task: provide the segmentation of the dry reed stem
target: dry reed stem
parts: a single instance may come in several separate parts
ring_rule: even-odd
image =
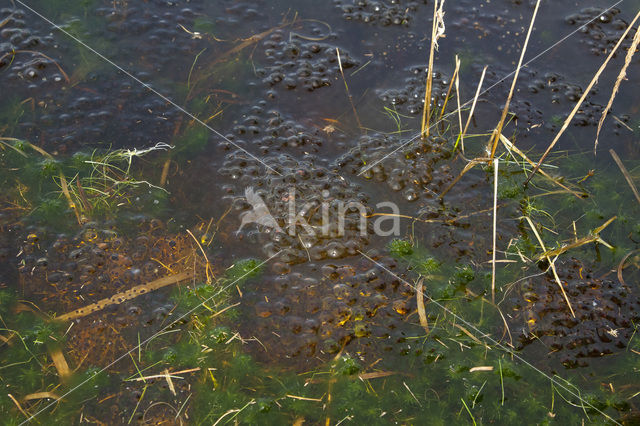
[[[29,419],[33,418],[22,408],[22,407],[17,400],[13,395],[9,393],[8,396],[14,403],[22,414]]]
[[[453,75],[448,87],[446,95],[444,99],[443,105],[441,109],[439,120],[442,120],[451,92],[454,83],[458,75],[459,71],[460,64],[457,60]],[[457,54],[456,57],[457,59]]]
[[[183,272],[177,274],[161,278],[142,285],[135,286],[128,290],[114,295],[109,298],[103,299],[97,302],[59,316],[54,319],[62,321],[71,320],[86,316],[103,309],[108,306],[118,304],[166,286],[179,283],[191,278],[195,275],[191,272]]]
[[[640,42],[640,29],[637,29],[631,45],[626,55],[624,64],[617,78],[609,100],[602,114],[598,124],[596,137],[594,145],[594,155],[595,155],[598,143],[598,139],[605,119],[610,109],[619,89],[622,80],[626,80],[626,71],[633,57]]]
[[[460,94],[459,75],[456,75],[455,80],[456,93],[457,107],[457,112],[459,125],[459,129],[462,129],[462,114],[461,110],[462,110],[460,102]],[[456,55],[455,60],[457,70],[460,66],[460,61],[458,55]],[[465,140],[461,139],[461,149],[464,154],[464,141]]]
[[[558,276],[555,266],[555,259],[552,261],[546,250],[544,243],[540,236],[531,219],[527,216],[524,216],[541,246],[542,250],[545,252],[544,256],[549,263],[553,273],[555,281],[556,281],[569,308],[573,317],[576,318],[575,313],[570,302],[562,284]]]
[[[193,372],[201,370],[200,366],[196,368],[193,368],[185,370],[170,372],[166,370],[162,374],[150,375],[151,376],[137,377],[130,380],[133,381],[144,381],[159,378],[165,378],[168,373],[171,378],[178,379],[184,379],[176,375],[181,374],[189,373]]]
[[[636,249],[631,251],[624,256],[620,262],[617,268],[617,275],[618,279],[623,285],[628,286],[624,280],[623,277],[624,264],[630,256],[639,251],[639,250]]]
[[[481,164],[487,160],[486,158],[476,158],[469,161],[465,166],[461,172],[454,180],[439,196],[440,200],[444,197],[463,176],[477,164]]]
[[[610,245],[599,236],[600,232],[604,229],[618,217],[616,215],[608,220],[602,225],[594,230],[590,232],[588,236],[578,239],[571,243],[556,249],[546,251],[538,257],[538,260],[553,256],[555,257],[560,255],[572,249],[594,242],[599,242],[612,250],[612,246]]]
[[[481,341],[464,327],[458,324],[452,324],[459,329],[469,337],[475,342],[480,345],[484,345],[485,347],[489,348],[488,345],[485,344]]]
[[[616,152],[611,148],[609,151],[614,160],[620,169],[635,196],[639,204],[640,202],[640,195],[628,171],[618,156]],[[640,30],[638,33],[640,34]]]
[[[363,127],[360,120],[351,94],[350,93],[346,80],[341,62],[339,49],[340,48],[336,47],[336,51],[339,68],[345,87],[348,98],[357,123],[359,128],[363,130]]]
[[[210,261],[209,260],[207,255],[202,246],[198,240],[188,228],[187,232],[192,238],[195,242],[199,248],[205,260],[206,264],[205,268],[206,280],[207,284],[211,284],[212,280],[211,281],[210,271],[212,276],[214,275],[213,272]]]
[[[585,193],[579,193],[574,190],[563,184],[557,179],[554,178],[543,170],[541,168],[540,174],[555,184],[569,192],[578,198],[581,199],[585,198],[588,195]],[[535,163],[531,160],[520,150],[503,135],[501,135],[500,138],[505,147],[508,151],[512,151],[516,153],[520,156],[532,166],[535,166]]]
[[[52,392],[44,391],[46,392],[38,392],[30,394],[27,395],[23,397],[23,401],[27,401],[41,399],[51,399],[60,400],[59,396]]]
[[[431,109],[431,99],[433,72],[434,53],[437,49],[437,39],[444,36],[444,24],[442,8],[445,0],[434,0],[434,6],[432,27],[429,60],[427,71],[427,76],[423,112],[421,130],[422,139],[424,140],[429,136],[430,128],[429,124]]]
[[[543,154],[524,184],[526,185],[532,178],[538,170],[545,159],[551,150],[556,144],[564,132],[567,128],[594,85],[596,84],[600,76],[622,43],[628,33],[640,16],[640,11],[639,11],[620,38],[596,73],[569,115],[561,128]]]
[[[60,378],[64,381],[71,375],[71,371],[65,358],[63,354],[59,348],[55,348],[50,351],[50,355]]]
[[[460,136],[461,144],[463,148],[464,146],[464,137],[467,131],[474,113],[475,107],[480,94],[481,89],[486,73],[488,66],[485,66],[482,73],[472,104],[468,117],[463,130]],[[464,153],[464,148],[463,150]]]
[[[523,48],[522,47],[520,58],[514,76],[507,100],[504,107],[501,118],[498,125],[493,132],[490,141],[490,159],[494,158],[496,148],[509,110],[509,106],[514,92],[515,87],[527,48],[530,37],[541,0],[537,0]]]
[[[421,326],[425,329],[426,333],[429,334],[429,329],[425,306],[424,301],[423,288],[423,284],[424,278],[420,278],[417,284],[416,289],[417,306],[418,314]]]
[[[495,303],[495,285],[496,263],[496,248],[497,214],[497,204],[498,182],[498,178],[499,160],[494,158],[494,186],[493,209],[493,219],[492,242],[492,277],[491,284],[492,302]]]

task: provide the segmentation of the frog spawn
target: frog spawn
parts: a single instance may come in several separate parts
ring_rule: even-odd
[[[298,160],[285,154],[261,159],[274,170],[261,171],[261,165],[244,153],[236,152],[229,155],[219,171],[224,176],[236,181],[238,185],[226,185],[225,190],[242,222],[260,223],[261,218],[249,216],[259,214],[260,210],[255,203],[249,204],[247,191],[252,191],[266,207],[277,226],[265,226],[248,224],[238,231],[238,235],[262,246],[266,256],[278,255],[278,259],[288,264],[293,264],[330,258],[337,259],[358,254],[368,244],[371,224],[361,215],[371,213],[365,206],[368,198],[355,185],[347,183],[341,176],[322,167],[314,167],[310,162]],[[268,215],[265,209],[261,214]]]
[[[263,65],[256,70],[256,75],[262,79],[262,83],[268,88],[283,87],[290,90],[300,88],[310,92],[323,87],[332,85],[334,81],[340,74],[340,64],[343,70],[359,65],[359,61],[353,58],[344,50],[340,48],[340,63],[338,60],[336,46],[320,42],[302,42],[296,39],[291,39],[282,29],[273,32],[262,44],[261,54],[256,59]],[[276,91],[270,90],[267,96],[272,98],[276,96]]]
[[[402,215],[417,218],[413,230],[427,248],[438,250],[444,256],[466,261],[486,256],[486,250],[490,248],[491,229],[489,228],[491,207],[482,189],[486,189],[486,182],[482,173],[467,173],[446,196],[440,199],[440,195],[449,187],[457,173],[448,159],[450,154],[445,147],[447,140],[434,136],[427,142],[417,141],[401,146],[405,141],[378,134],[362,136],[357,146],[337,160],[337,167],[352,175],[353,180],[361,180],[363,187],[386,185],[390,191],[386,191],[386,200],[395,201]],[[498,234],[499,241],[514,232],[512,224],[501,224]],[[505,211],[516,207],[511,203],[505,203]],[[385,213],[389,211],[380,209]]]
[[[38,30],[27,25],[27,15],[25,11],[15,8],[1,8],[0,13],[0,21],[2,25],[0,29],[0,69],[3,73],[3,84],[8,86],[7,93],[11,90],[19,90],[25,88],[35,92],[51,86],[60,86],[64,81],[64,77],[51,56],[51,47],[55,42],[51,35],[42,36]],[[50,54],[45,56],[39,53],[44,51]],[[29,25],[39,21],[31,19]]]
[[[60,154],[95,141],[102,146],[108,141],[112,148],[122,147],[124,143],[128,148],[148,146],[150,140],[162,140],[175,129],[179,111],[166,102],[135,82],[115,78],[109,73],[94,73],[89,77],[98,88],[90,92],[77,88],[62,91],[56,90],[41,93],[38,97],[35,120],[22,122],[20,126],[26,137],[36,140],[45,140],[47,149],[53,148]],[[127,138],[120,137],[126,133]]]
[[[640,320],[640,299],[627,286],[612,280],[594,278],[576,259],[562,265],[556,264],[559,275],[576,316],[572,316],[567,304],[550,272],[540,279],[530,279],[523,284],[521,299],[514,307],[516,323],[521,331],[519,343],[521,349],[539,339],[548,349],[551,355],[557,358],[566,367],[587,366],[585,358],[596,357],[615,353],[625,348],[634,331],[633,324]]]
[[[591,53],[598,56],[608,54],[628,27],[628,23],[619,17],[620,9],[614,7],[607,10],[595,7],[583,8],[579,13],[568,15],[565,19],[565,23],[573,27],[581,27],[579,32],[582,43],[586,45]],[[623,51],[628,50],[635,32],[631,30],[626,39],[622,45]]]
[[[250,346],[259,359],[277,361],[289,360],[298,368],[305,368],[328,359],[340,351],[357,354],[358,357],[372,361],[384,351],[398,351],[403,354],[410,350],[404,342],[411,329],[404,324],[409,313],[415,311],[415,296],[414,291],[388,272],[365,259],[347,264],[332,262],[312,263],[296,268],[296,272],[283,274],[273,273],[264,277],[257,285],[256,289],[244,295],[243,307],[250,314],[242,317],[248,318],[241,327],[242,335],[250,340],[256,339]],[[370,253],[376,261],[393,271],[397,269],[397,264],[392,258]],[[415,332],[421,329],[411,327]]]
[[[402,114],[416,116],[422,113],[424,108],[425,84],[428,68],[421,65],[419,66],[411,66],[405,70],[407,77],[405,78],[401,87],[381,90],[377,91],[380,100],[391,109]],[[449,81],[439,71],[433,72],[432,83],[432,103],[437,107],[441,107],[446,97]]]
[[[20,281],[24,290],[28,295],[37,296],[39,308],[45,311],[52,311],[60,315],[100,301],[117,293],[152,282],[156,279],[194,269],[194,248],[191,237],[185,234],[170,235],[159,220],[141,222],[137,235],[130,238],[120,236],[108,227],[102,227],[95,223],[88,223],[78,235],[70,236],[60,235],[49,241],[32,232],[26,237],[21,247],[20,264]],[[67,336],[67,341],[73,350],[69,352],[72,360],[77,363],[87,357],[94,366],[107,365],[128,346],[127,340],[134,337],[128,333],[136,331],[151,333],[171,312],[174,306],[158,299],[143,296],[145,303],[143,309],[139,300],[125,301],[77,319]]]
[[[413,16],[419,9],[423,5],[427,4],[426,0],[416,1],[392,0],[388,2],[360,0],[354,1],[336,1],[335,3],[341,10],[345,19],[384,26],[409,26]]]

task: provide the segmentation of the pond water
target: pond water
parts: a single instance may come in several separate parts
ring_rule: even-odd
[[[535,424],[636,423],[640,420],[639,253],[640,116],[636,97],[640,71],[632,27],[591,90],[588,86],[640,10],[639,1],[541,1],[512,97],[508,96],[537,2],[510,0],[444,2],[444,34],[434,52],[429,136],[420,137],[435,5],[430,1],[302,0],[136,1],[4,1],[0,9],[0,208],[0,409],[7,423],[184,424],[442,424],[449,423]],[[493,161],[485,150],[509,98],[508,114]],[[598,124],[627,59],[626,77],[599,132]],[[535,175],[532,169],[559,132],[563,133]],[[588,93],[565,130],[563,124],[587,89]]]

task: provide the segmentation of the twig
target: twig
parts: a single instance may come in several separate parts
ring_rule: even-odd
[[[462,129],[462,110],[460,102],[460,93],[459,76],[456,72],[455,83],[456,90],[457,110],[458,120],[459,124],[459,128]],[[458,70],[460,66],[460,60],[457,54],[455,57],[455,66]],[[461,138],[461,149],[464,154],[464,140],[465,139]]]

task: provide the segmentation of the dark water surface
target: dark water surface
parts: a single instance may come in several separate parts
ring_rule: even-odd
[[[502,112],[536,2],[511,0],[449,2],[444,5],[446,30],[434,60],[432,135],[424,141],[419,138],[434,3],[423,1],[146,1],[2,1],[0,11],[0,203],[1,411],[8,423],[280,424],[613,423],[637,423],[640,299],[638,284],[639,204],[628,181],[639,183],[638,57],[633,57],[594,149],[598,123],[636,32],[633,28],[541,168],[555,183],[539,174],[524,186],[533,165],[498,145],[495,295],[492,290],[494,166],[483,160],[457,181],[470,159],[486,156],[484,147]],[[536,163],[640,7],[639,1],[624,0],[614,5],[601,1],[542,1],[502,134]],[[484,66],[489,67],[461,153],[455,84],[441,116],[458,55],[460,104],[472,100]],[[464,127],[471,105],[465,105],[460,116]],[[305,220],[291,226],[291,214]]]

